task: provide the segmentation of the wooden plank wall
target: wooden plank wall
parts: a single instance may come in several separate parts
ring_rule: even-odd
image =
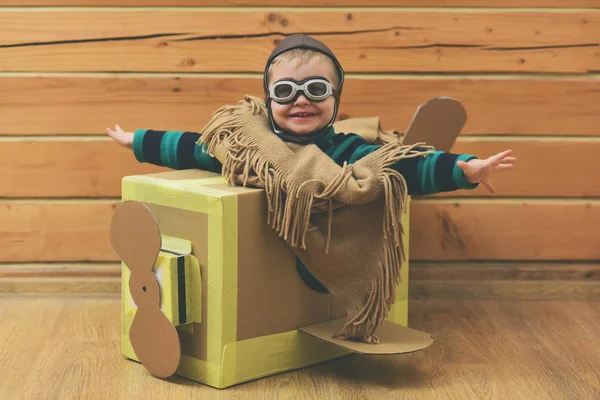
[[[484,157],[511,147],[518,158],[516,171],[496,177],[497,196],[491,197],[483,188],[414,200],[411,228],[411,295],[456,298],[599,298],[600,262],[600,162],[600,0],[437,0],[304,0],[302,7],[282,7],[289,3],[277,0],[5,0],[0,7],[0,292],[46,292],[117,293],[120,287],[117,258],[108,241],[109,218],[120,197],[120,179],[126,175],[155,172],[162,168],[138,164],[131,154],[105,138],[104,128],[118,123],[128,131],[140,128],[198,130],[217,107],[238,100],[243,93],[261,94],[260,72],[270,51],[288,33],[307,32],[323,40],[336,52],[349,75],[341,109],[343,117],[379,115],[385,128],[405,129],[418,104],[434,96],[452,96],[462,101],[470,114],[468,123],[454,150]]]

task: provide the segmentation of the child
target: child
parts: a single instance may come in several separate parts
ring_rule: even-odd
[[[353,133],[341,134],[334,131],[333,126],[338,110],[344,81],[344,72],[336,57],[324,44],[306,35],[291,35],[281,42],[269,57],[264,73],[265,106],[270,131],[297,154],[305,147],[315,146],[335,163],[343,173],[360,183],[360,161],[370,160],[383,151],[382,146],[369,143],[361,136]],[[395,172],[385,172],[391,176],[388,186],[393,185],[393,176],[404,178],[408,195],[424,195],[460,189],[473,189],[481,182],[490,192],[496,193],[490,179],[494,173],[511,169],[516,160],[509,149],[482,161],[473,155],[458,155],[415,146],[398,152],[396,148],[397,160],[388,166]],[[191,132],[140,130],[125,133],[117,124],[114,130],[107,128],[108,135],[123,146],[132,149],[137,160],[176,169],[199,169],[222,173],[223,163],[207,152],[207,143],[214,143],[215,137],[198,146],[202,134]],[[339,336],[358,337],[368,342],[378,342],[373,331],[386,311],[370,319],[371,325],[363,330],[350,326]],[[315,290],[326,293],[335,283],[330,276],[325,286],[298,259],[298,272],[307,284]],[[359,314],[364,317],[366,311],[357,311],[359,306],[347,300],[344,305],[356,322]],[[384,301],[372,300],[374,289],[367,294],[361,293],[360,306]],[[329,201],[329,214],[331,219],[332,196],[326,198],[322,187],[310,200],[323,198]],[[318,260],[299,249],[296,253],[311,264],[319,264]],[[268,191],[270,205],[279,203],[277,194]],[[386,253],[384,264],[396,264],[395,258]],[[331,223],[330,219],[327,231],[327,250],[330,242]],[[391,199],[387,196],[386,207],[402,199]],[[395,274],[386,270],[383,276],[391,279]],[[402,188],[390,194],[401,198]],[[343,290],[336,289],[334,295],[344,296]],[[299,213],[295,208],[288,213],[292,216]],[[275,221],[278,231],[286,230]],[[335,263],[337,259],[333,256],[326,262]],[[303,235],[300,247],[305,248]],[[354,170],[345,172],[350,164]],[[384,224],[392,233],[397,231]],[[246,154],[240,148],[236,154]],[[302,224],[310,225],[307,218]],[[315,239],[314,244],[324,241]],[[346,281],[345,288],[352,285]],[[312,182],[322,178],[305,181]],[[356,222],[361,218],[354,216]],[[317,176],[320,170],[314,170]]]

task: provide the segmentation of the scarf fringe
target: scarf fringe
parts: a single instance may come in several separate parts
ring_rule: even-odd
[[[260,182],[266,193],[268,205],[268,224],[291,246],[306,249],[306,233],[311,231],[310,218],[315,200],[329,202],[328,228],[325,252],[330,249],[333,198],[344,188],[353,173],[352,165],[345,163],[335,178],[328,184],[318,180],[310,180],[294,186],[269,160],[263,149],[259,148],[257,140],[246,134],[250,128],[243,122],[249,106],[251,114],[267,116],[267,110],[261,98],[246,96],[237,105],[222,107],[214,113],[212,118],[203,130],[198,144],[206,144],[208,153],[214,155],[218,145],[223,145],[228,155],[222,160],[224,177],[230,185],[241,184],[246,185]],[[402,239],[403,231],[401,220],[408,196],[406,182],[400,173],[392,169],[391,165],[401,159],[422,156],[431,152],[432,147],[427,147],[422,143],[406,146],[396,141],[384,144],[376,153],[382,167],[379,177],[384,190],[385,204],[383,215],[384,252],[386,260],[378,267],[376,275],[370,283],[368,297],[359,310],[348,310],[348,321],[340,332],[333,337],[357,338],[368,343],[379,343],[375,331],[382,324],[395,300],[395,289],[400,280],[400,266],[406,258]],[[265,130],[270,128],[265,124]]]
[[[406,261],[406,257],[403,239],[404,230],[401,222],[402,214],[406,213],[406,205],[408,198],[407,184],[403,176],[398,172],[389,167],[400,159],[421,156],[425,153],[415,151],[416,147],[427,148],[425,154],[432,153],[432,147],[419,143],[399,148],[397,144],[391,143],[381,148],[383,162],[385,166],[380,177],[384,188],[384,196],[385,202],[383,220],[385,262],[381,264],[376,277],[372,281],[367,301],[362,309],[352,310],[348,313],[348,320],[342,330],[336,333],[334,337],[348,339],[357,338],[368,343],[377,344],[379,340],[375,333],[384,321],[395,301],[396,288],[400,281],[400,270],[402,263]]]

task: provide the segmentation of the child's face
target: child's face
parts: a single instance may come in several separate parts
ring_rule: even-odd
[[[329,96],[325,101],[313,102],[307,99],[301,92],[296,100],[288,104],[280,104],[270,99],[273,117],[278,126],[284,130],[299,135],[308,134],[325,126],[329,123],[333,115],[335,106],[335,100],[333,96]],[[284,79],[292,79],[298,82],[310,77],[323,77],[333,84],[335,82],[334,77],[334,72],[329,63],[313,59],[304,63],[297,60],[275,66],[271,71],[270,85]],[[299,113],[309,113],[309,116],[298,116]]]

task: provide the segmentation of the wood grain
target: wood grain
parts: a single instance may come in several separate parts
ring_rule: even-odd
[[[594,201],[586,202],[520,200],[487,200],[441,201],[416,201],[411,209],[411,258],[419,260],[600,260],[600,250],[597,245],[597,227],[600,222],[600,203]]]
[[[137,161],[132,151],[124,148],[114,142],[103,139],[92,140],[70,139],[66,138],[62,140],[45,140],[5,141],[0,146],[0,196],[7,197],[121,197],[121,180],[125,176],[167,171],[167,168]]]
[[[267,397],[271,399],[310,398],[345,399],[351,398],[404,399],[472,399],[491,398],[514,399],[593,399],[600,393],[600,353],[596,345],[600,339],[599,304],[594,302],[484,301],[418,300],[410,301],[409,326],[430,333],[435,338],[432,346],[421,352],[399,356],[351,356],[310,367],[253,381],[220,391],[177,377],[166,381],[151,377],[140,364],[125,360],[120,354],[120,303],[117,298],[78,298],[56,296],[14,297],[1,298],[0,317],[0,391],[4,398],[145,398],[151,396],[163,398],[186,398],[193,397],[251,399]]]
[[[87,202],[63,201],[57,203],[41,201],[23,202],[0,202],[0,234],[0,246],[3,250],[0,254],[0,261],[8,262],[73,261],[117,261],[117,256],[109,242],[108,232],[113,211],[119,203],[115,200]]]
[[[102,75],[0,76],[0,135],[95,134],[104,134],[104,128],[119,123],[126,130],[141,128],[186,130],[195,131],[202,129],[216,109],[226,104],[235,104],[245,94],[262,95],[261,77],[188,76]],[[462,78],[426,78],[422,77],[380,78],[351,77],[346,83],[341,103],[340,116],[349,117],[380,116],[384,128],[404,132],[420,103],[437,96],[451,96],[465,105],[469,119],[462,134],[595,135],[600,135],[600,107],[597,98],[600,87],[600,80],[594,77],[549,79],[523,78],[490,79],[474,77]]]
[[[443,200],[415,200],[411,212],[411,260],[600,260],[600,250],[597,244],[597,228],[600,224],[600,203],[562,200],[551,201],[537,200]],[[117,257],[109,243],[108,230],[111,216],[117,201],[31,201],[1,202],[0,205],[0,247],[6,250],[0,254],[0,262],[117,261]]]
[[[451,12],[390,10],[384,12],[323,10],[317,11],[252,11],[234,12],[218,10],[186,9],[95,10],[58,8],[49,12],[43,9],[24,11],[0,11],[0,71],[142,71],[201,72],[262,72],[267,57],[284,35],[300,32],[308,33],[326,42],[336,54],[347,72],[559,72],[582,73],[600,70],[600,53],[597,39],[600,35],[600,14],[581,10],[560,12],[456,11]]]
[[[294,4],[294,7],[343,7],[364,6],[375,7],[379,6],[398,7],[523,7],[527,8],[532,7],[564,8],[568,6],[572,8],[583,7],[600,8],[600,0],[572,0],[568,4],[561,0],[454,0],[448,1],[434,0],[304,0],[299,4]],[[274,7],[281,6],[288,7],[289,3],[282,0],[82,0],[6,0],[0,6],[89,6],[167,6],[171,7],[178,6],[192,6],[203,7],[208,6],[231,7]]]
[[[122,148],[115,143],[104,139],[88,140],[66,138],[59,140],[0,141],[0,196],[21,198],[28,197],[121,197],[121,181],[124,176],[143,174],[167,170],[167,168],[137,162],[131,151]],[[493,180],[498,192],[496,196],[505,197],[531,196],[536,197],[600,197],[600,185],[592,185],[589,181],[600,179],[600,164],[591,162],[600,154],[600,141],[570,140],[498,140],[459,140],[452,151],[458,153],[474,154],[483,159],[506,149],[512,149],[518,159],[515,170],[499,174]],[[434,197],[451,197],[493,196],[483,186],[475,190],[451,192],[440,194]],[[563,162],[557,162],[558,153]]]

